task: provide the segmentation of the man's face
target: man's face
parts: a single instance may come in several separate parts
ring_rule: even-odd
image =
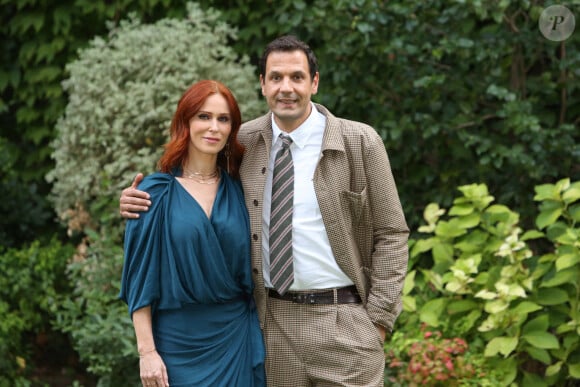
[[[310,107],[311,95],[317,93],[319,74],[316,73],[314,79],[311,79],[306,54],[299,50],[289,52],[273,52],[268,55],[266,65],[265,74],[260,76],[262,93],[274,115],[277,125],[285,132],[291,132],[304,122],[310,113]]]

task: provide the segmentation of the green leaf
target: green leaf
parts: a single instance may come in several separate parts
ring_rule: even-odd
[[[551,287],[558,286],[564,284],[569,283],[573,284],[577,286],[578,284],[576,283],[577,279],[577,272],[574,268],[570,268],[562,271],[557,272],[553,277],[544,281],[540,285],[540,287]]]
[[[446,238],[454,238],[465,234],[466,230],[459,225],[456,219],[452,219],[449,221],[440,221],[437,225],[434,233],[438,236]]]
[[[521,386],[530,387],[548,387],[549,385],[546,381],[542,376],[537,374],[524,371],[523,372],[523,377],[521,382]]]
[[[536,301],[541,305],[547,306],[556,305],[560,305],[568,301],[569,297],[567,292],[560,288],[544,288],[546,289],[539,290],[536,296]]]
[[[556,269],[559,271],[572,267],[576,265],[580,262],[580,253],[576,252],[577,253],[571,253],[559,256],[557,260],[556,261]]]
[[[535,332],[530,332],[522,336],[522,338],[532,345],[538,348],[545,349],[555,349],[559,348],[559,343],[557,337],[547,332],[533,331]]]
[[[562,195],[562,199],[566,204],[572,203],[580,199],[580,187],[570,187],[569,189],[565,191]]]
[[[561,216],[563,211],[562,208],[555,208],[557,209],[548,210],[540,212],[540,213],[536,219],[536,225],[539,229],[543,229],[547,226],[555,223],[557,219]]]
[[[415,312],[416,310],[416,298],[411,296],[405,295],[403,295],[402,298],[403,310],[406,312]]]
[[[433,252],[432,250],[434,260],[436,265],[446,265],[445,269],[453,263],[453,248],[450,244],[446,243],[439,243],[433,246]]]
[[[548,365],[550,364],[552,360],[550,355],[548,351],[547,350],[529,346],[525,346],[525,350],[532,358],[537,360],[543,363],[544,364]]]
[[[555,185],[551,184],[545,184],[543,185],[539,185],[534,188],[536,193],[533,199],[536,201],[553,200],[560,200],[560,191]]]
[[[517,346],[518,342],[518,337],[495,337],[487,344],[484,352],[484,356],[489,357],[496,356],[497,354],[501,354],[505,357],[509,356],[509,354],[513,352]]]
[[[562,233],[558,236],[555,239],[555,241],[561,244],[568,245],[575,245],[580,239],[580,229],[575,229],[567,228],[564,233]]]
[[[478,308],[479,304],[476,302],[472,300],[467,299],[465,300],[454,300],[450,301],[447,307],[448,314],[452,314],[464,312],[474,309]]]
[[[537,311],[542,309],[542,307],[532,302],[528,301],[521,301],[513,310],[514,314],[518,315],[521,314],[526,314]]]
[[[573,205],[575,206],[571,206],[568,208],[568,212],[572,220],[576,222],[580,222],[580,205]]]
[[[493,314],[501,312],[505,310],[509,307],[509,303],[502,299],[498,299],[500,300],[495,300],[487,302],[485,305],[484,310],[489,313]]]
[[[531,230],[524,233],[520,238],[521,241],[523,241],[541,238],[545,236],[545,234],[539,231],[535,230]]]
[[[444,299],[436,299],[428,301],[421,309],[420,314],[420,321],[424,322],[433,327],[440,326],[439,317],[445,309],[445,305],[447,301]]]
[[[434,203],[429,203],[425,208],[423,214],[423,216],[425,220],[428,224],[432,224],[437,222],[441,216],[445,213],[445,210],[440,208],[438,204]]]
[[[457,204],[452,207],[449,211],[449,215],[456,216],[462,216],[470,214],[472,214],[474,210],[474,206],[469,203],[464,203],[460,204]]]
[[[480,224],[481,217],[479,213],[473,213],[471,214],[459,217],[455,219],[456,221],[457,226],[464,229],[469,229],[475,227]]]
[[[434,238],[430,238],[428,239],[420,239],[416,241],[411,250],[411,257],[414,257],[424,252],[431,250],[433,246],[438,240]]]
[[[405,280],[402,292],[403,295],[408,295],[413,289],[415,285],[415,278],[416,272],[417,271],[413,270],[408,272],[405,278]]]
[[[546,376],[551,376],[555,375],[559,373],[564,362],[560,361],[546,368]]]
[[[522,335],[531,334],[538,331],[544,332],[548,329],[549,325],[549,318],[548,314],[543,314],[538,317],[527,322],[523,327],[522,331]]]
[[[580,363],[575,363],[577,364],[568,364],[568,368],[570,376],[574,377],[572,378],[580,379]]]

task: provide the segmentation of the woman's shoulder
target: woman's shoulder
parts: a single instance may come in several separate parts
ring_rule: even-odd
[[[169,185],[174,179],[173,175],[166,173],[160,172],[156,172],[146,176],[138,186],[139,190],[148,192],[151,195],[158,195],[166,191]]]

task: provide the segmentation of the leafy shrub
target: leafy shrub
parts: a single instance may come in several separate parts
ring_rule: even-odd
[[[580,377],[580,182],[570,183],[569,179],[562,179],[557,183],[537,186],[534,199],[540,203],[536,224],[537,229],[524,232],[518,225],[519,215],[500,204],[492,204],[494,198],[490,196],[485,185],[469,185],[458,188],[464,195],[456,199],[446,218],[442,218],[446,211],[433,203],[425,208],[424,216],[427,223],[418,230],[431,235],[427,238],[412,241],[410,269],[404,289],[404,312],[398,322],[403,328],[424,323],[451,336],[463,338],[486,356],[490,364],[504,375],[503,384],[514,382],[537,386],[560,385]]]
[[[48,350],[52,328],[50,324],[52,308],[56,306],[58,298],[69,291],[65,270],[67,260],[75,249],[70,245],[64,245],[54,238],[41,246],[41,241],[36,241],[21,249],[0,249],[0,316],[0,376],[0,385],[16,385],[24,383],[29,377],[34,364],[34,353]]]
[[[498,378],[487,369],[483,355],[470,353],[467,342],[460,338],[444,338],[441,332],[428,330],[425,324],[421,326],[419,338],[408,338],[401,332],[395,332],[390,343],[390,349],[387,353],[386,381],[391,387],[404,386],[463,386],[494,387],[498,385]]]
[[[260,114],[265,107],[258,99],[258,84],[253,67],[246,57],[239,57],[226,45],[237,37],[233,28],[219,21],[219,14],[213,10],[202,11],[198,5],[189,2],[187,19],[164,19],[150,25],[142,24],[134,18],[121,22],[119,28],[112,28],[108,39],[96,38],[79,55],[79,59],[67,66],[70,76],[63,85],[70,97],[65,113],[57,125],[58,136],[53,143],[56,166],[47,178],[54,182],[53,198],[58,215],[67,224],[70,234],[82,240],[73,261],[68,267],[68,275],[75,288],[72,297],[62,300],[61,306],[54,311],[56,318],[55,326],[73,338],[75,348],[91,373],[98,376],[100,386],[132,385],[139,382],[138,361],[133,329],[125,304],[118,300],[123,256],[122,243],[124,224],[118,213],[118,197],[121,190],[129,184],[136,172],[149,173],[153,171],[169,132],[168,128],[179,98],[189,85],[201,79],[217,79],[230,87],[238,100],[245,118]]]
[[[126,305],[118,300],[120,288],[120,273],[123,262],[123,254],[121,243],[105,234],[99,235],[89,232],[88,238],[79,247],[78,254],[67,270],[70,281],[76,285],[72,295],[62,299],[59,306],[55,311],[55,327],[70,335],[81,360],[88,365],[87,370],[93,374],[101,377],[99,386],[137,385],[139,381],[138,363],[132,323],[127,311]],[[85,243],[89,240],[94,241],[87,250]]]
[[[164,19],[149,25],[141,23],[134,17],[121,22],[119,28],[111,28],[108,38],[97,37],[79,54],[79,58],[66,66],[71,76],[63,82],[64,89],[69,95],[69,101],[64,114],[57,124],[57,136],[52,145],[54,149],[55,168],[47,177],[54,184],[52,192],[57,214],[72,227],[99,227],[103,224],[120,224],[117,199],[121,190],[128,185],[137,172],[149,173],[153,171],[168,137],[170,121],[182,93],[193,83],[201,79],[218,79],[230,87],[238,100],[244,118],[257,116],[265,107],[258,99],[258,85],[255,70],[246,57],[239,57],[228,45],[228,41],[236,39],[235,30],[219,20],[219,13],[211,10],[202,11],[197,4],[189,3],[187,19]]]

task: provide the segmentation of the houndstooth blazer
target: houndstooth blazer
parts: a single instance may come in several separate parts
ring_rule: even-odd
[[[402,209],[386,151],[381,138],[372,127],[361,123],[335,117],[322,105],[314,104],[327,119],[320,158],[314,174],[314,186],[323,220],[336,261],[357,287],[371,320],[390,331],[401,310],[401,293],[407,269],[408,253],[407,241],[409,232]],[[240,171],[247,206],[251,221],[252,270],[255,287],[254,294],[261,322],[263,325],[266,305],[266,296],[262,271],[261,237],[262,233],[262,204],[272,137],[271,112],[242,125],[238,138],[246,148]]]

